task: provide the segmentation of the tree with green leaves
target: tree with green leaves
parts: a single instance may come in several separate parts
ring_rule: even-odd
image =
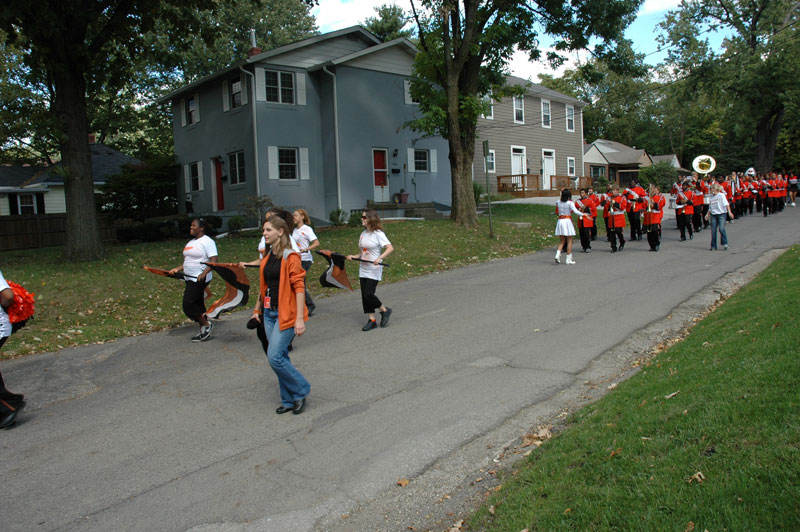
[[[755,166],[762,173],[773,169],[776,146],[785,120],[787,103],[800,89],[795,81],[797,67],[800,63],[800,42],[796,25],[800,18],[800,4],[793,0],[758,0],[750,2],[740,2],[732,0],[692,0],[683,3],[677,13],[673,13],[665,23],[669,43],[675,47],[674,62],[684,61],[690,64],[685,68],[696,83],[703,83],[707,93],[714,93],[724,102],[722,119],[728,129],[741,138],[740,143],[746,146],[751,141]],[[724,42],[724,51],[718,55],[708,54],[692,64],[691,60],[697,56],[697,36],[707,27],[731,32]]]
[[[424,116],[410,124],[413,129],[443,136],[448,142],[452,179],[452,203],[451,220],[469,228],[478,222],[471,180],[471,169],[474,153],[478,117],[489,109],[483,95],[491,94],[495,100],[514,92],[506,82],[507,64],[516,47],[528,52],[532,61],[542,60],[543,53],[539,47],[539,33],[551,36],[556,40],[554,50],[543,55],[554,66],[564,62],[563,54],[572,50],[589,49],[598,57],[610,60],[615,57],[616,45],[622,38],[623,31],[633,19],[642,0],[584,0],[577,2],[490,0],[422,0],[418,7],[412,0],[412,10],[417,27],[420,51],[415,61],[415,71],[411,85],[411,94],[420,101],[420,108]],[[621,68],[624,58],[611,63]]]
[[[0,8],[0,29],[6,32],[7,40],[19,49],[28,70],[41,72],[53,97],[50,112],[53,118],[53,134],[58,144],[65,176],[65,191],[67,211],[65,258],[71,261],[96,260],[104,254],[96,218],[88,132],[87,95],[94,84],[116,79],[125,79],[131,75],[132,57],[143,53],[143,37],[158,21],[163,19],[177,44],[183,36],[204,30],[193,25],[197,10],[211,7],[210,0],[185,0],[172,4],[163,0],[89,0],[79,3],[69,0],[38,0],[34,2],[4,2]]]
[[[409,18],[400,6],[389,4],[385,4],[381,6],[374,8],[378,16],[367,18],[361,25],[372,33],[382,41],[387,42],[402,37],[410,39],[413,35],[413,29],[403,29],[409,24]]]

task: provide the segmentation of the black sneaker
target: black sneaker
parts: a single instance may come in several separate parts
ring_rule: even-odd
[[[392,311],[392,309],[387,307],[385,312],[381,312],[381,316],[380,327],[386,327],[388,324]]]
[[[199,341],[205,341],[210,338],[213,328],[213,324],[210,320],[207,326],[201,327],[200,335],[196,335],[199,337]],[[193,337],[193,341],[195,341],[194,339]]]
[[[369,320],[366,325],[362,327],[362,331],[369,331],[377,328],[378,327],[377,323],[373,320]]]

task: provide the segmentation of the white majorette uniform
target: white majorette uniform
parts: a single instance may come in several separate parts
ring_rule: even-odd
[[[576,235],[575,229],[571,218],[571,214],[574,213],[580,216],[585,215],[580,210],[579,211],[572,200],[565,202],[558,201],[556,203],[558,219],[555,232],[555,236],[572,236]]]
[[[10,336],[12,332],[12,328],[9,317],[5,309],[0,305],[0,339],[5,338]],[[0,271],[0,292],[6,289],[11,288]]]
[[[305,224],[300,228],[295,228],[293,231],[291,236],[300,250],[307,249],[314,240],[318,240],[312,228]],[[313,256],[311,251],[300,252],[302,262],[313,262]]]
[[[391,244],[383,231],[379,229],[374,231],[363,231],[359,238],[359,248],[362,253],[361,258],[365,260],[373,261],[379,257],[383,248]],[[383,266],[377,266],[368,262],[360,262],[359,271],[359,277],[373,279],[379,281],[382,279],[382,272]]]
[[[202,237],[189,241],[186,245],[183,252],[184,257],[183,272],[187,276],[196,277],[205,270],[206,266],[201,262],[208,262],[209,258],[218,255],[217,248],[214,240],[207,235],[203,235]],[[205,279],[206,284],[212,280],[212,273],[210,270]],[[189,278],[186,280],[195,280]]]

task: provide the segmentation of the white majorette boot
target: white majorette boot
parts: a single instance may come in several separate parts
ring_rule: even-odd
[[[554,259],[555,263],[560,264],[561,249],[557,249]]]
[[[572,257],[572,254],[568,254],[566,257],[566,264],[576,264]]]

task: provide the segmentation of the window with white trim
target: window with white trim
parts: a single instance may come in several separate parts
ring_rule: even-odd
[[[414,168],[415,172],[428,172],[430,168],[430,155],[428,150],[414,150]]]
[[[575,161],[576,162],[574,157],[568,157],[567,160],[567,170],[568,176],[575,176],[576,169],[575,165]]]
[[[266,90],[266,101],[274,103],[291,104],[295,104],[295,92],[294,73],[279,71],[265,70]]]
[[[242,82],[241,78],[237,77],[229,81],[230,104],[230,108],[233,109],[237,108],[243,105],[242,94]]]
[[[524,96],[514,96],[513,100],[514,122],[517,123],[524,124]]]
[[[230,182],[231,185],[236,185],[246,182],[245,164],[244,153],[242,150],[237,152],[229,153],[228,158]]]
[[[542,127],[549,128],[551,127],[551,108],[550,101],[542,99],[541,102],[541,115],[542,115],[541,119]]]
[[[298,180],[298,163],[297,148],[278,148],[278,175],[280,180]]]
[[[199,162],[194,162],[189,164],[190,192],[199,191],[200,189],[200,177]]]
[[[575,115],[574,106],[570,105],[566,105],[566,130],[570,132],[575,132]]]
[[[190,125],[199,121],[199,112],[198,108],[197,95],[189,96],[185,101],[185,109],[186,125]]]
[[[18,206],[18,210],[19,214],[36,214],[36,206],[35,199],[33,194],[19,194],[17,197]]]
[[[605,167],[603,166],[590,166],[590,174],[593,179],[597,179],[606,177],[605,176]]]
[[[483,118],[491,120],[494,118],[493,113],[493,107],[494,107],[493,103],[494,103],[492,98],[491,95],[485,95],[487,96],[483,96],[483,100],[488,104],[488,110],[484,115],[483,113]]]
[[[485,169],[487,173],[496,173],[495,158],[495,150],[490,149],[487,156],[485,160]]]

